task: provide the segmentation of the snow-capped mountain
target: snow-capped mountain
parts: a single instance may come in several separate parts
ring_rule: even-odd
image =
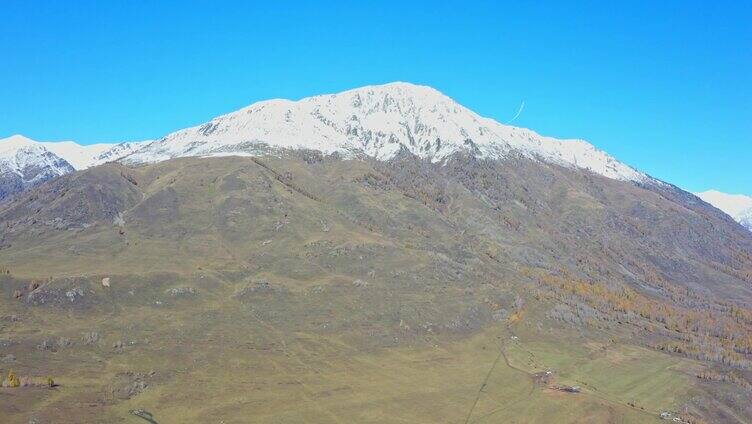
[[[583,140],[560,140],[540,135],[530,130],[506,125],[478,115],[433,88],[405,83],[392,83],[384,85],[363,87],[336,94],[316,96],[294,101],[277,99],[259,102],[237,111],[216,118],[202,125],[174,132],[125,158],[125,162],[136,163],[156,162],[176,157],[194,156],[253,155],[277,150],[305,148],[329,153],[338,152],[348,155],[364,154],[384,160],[394,157],[402,148],[436,163],[458,151],[467,151],[481,157],[499,159],[515,153],[537,160],[584,169],[614,179],[642,182],[650,180],[648,176],[624,164]]]
[[[90,167],[117,160],[132,153],[150,142],[150,140],[139,142],[125,142],[117,144],[105,143],[86,145],[80,145],[72,141],[54,142],[40,142],[44,147],[66,160],[77,170],[85,169]]]
[[[88,145],[80,145],[72,141],[62,141],[58,142],[40,142],[40,144],[60,157],[66,160],[77,170],[88,168],[95,162],[95,158],[112,148],[113,144],[104,144],[104,143]]]
[[[94,166],[109,162],[114,162],[135,152],[152,142],[154,140],[145,140],[147,141],[129,142],[124,142],[117,144],[108,144],[108,148],[92,158],[92,160],[87,167]]]
[[[39,143],[19,135],[15,135],[8,138],[0,140],[0,200],[6,197],[42,183],[52,178],[74,171],[73,165],[52,152]]]
[[[0,151],[9,151],[18,145],[33,146],[38,148],[34,151],[42,152],[41,148],[68,162],[75,170],[79,170],[102,164],[108,162],[115,161],[134,152],[144,146],[152,142],[152,140],[133,142],[111,143],[102,143],[86,145],[81,145],[73,141],[43,142],[36,141],[22,135],[15,135],[5,139],[0,139]]]
[[[83,146],[71,141],[55,142],[38,142],[21,135],[16,135],[0,140],[0,200],[6,197],[42,183],[52,178],[82,169],[117,160],[132,153],[150,142],[129,142],[117,144],[96,144]]]
[[[709,190],[704,192],[694,193],[698,197],[729,215],[735,220],[752,231],[752,196],[737,194],[729,194],[714,190]]]

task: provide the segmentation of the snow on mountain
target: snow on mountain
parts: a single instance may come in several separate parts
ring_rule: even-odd
[[[105,145],[109,148],[94,156],[87,167],[99,165],[104,163],[116,161],[131,154],[152,142],[154,140],[145,140],[147,141],[131,142],[125,142],[117,144],[111,144]]]
[[[117,144],[104,143],[87,145],[80,145],[74,142],[69,141],[59,142],[44,142],[40,143],[49,150],[68,161],[76,170],[85,169],[90,167],[117,160],[132,153],[152,141],[151,140],[139,142],[125,142]]]
[[[74,171],[70,163],[47,149],[39,143],[20,135],[15,135],[7,138],[0,140],[0,199],[19,192],[42,183],[52,178]]]
[[[648,176],[624,164],[583,140],[560,140],[540,135],[530,130],[506,125],[478,115],[433,88],[405,83],[392,83],[386,85],[362,87],[337,94],[315,96],[296,101],[278,99],[259,102],[237,111],[216,118],[202,125],[174,132],[125,158],[130,163],[146,163],[187,156],[252,155],[286,149],[306,148],[329,153],[337,152],[350,156],[361,153],[383,160],[390,159],[403,149],[436,163],[459,151],[467,151],[481,157],[499,159],[515,152],[533,159],[587,170],[614,179],[641,182],[652,180]]]
[[[10,171],[19,174],[23,174],[24,170],[30,168],[48,168],[50,173],[60,175],[72,171],[72,166],[62,158],[50,151],[42,145],[21,135],[16,135],[0,140],[0,163],[4,171]]]
[[[752,196],[748,196],[740,194],[729,194],[714,190],[703,191],[705,192],[693,193],[706,202],[712,205],[733,217],[740,215],[745,210],[752,208]]]
[[[735,218],[740,224],[752,231],[752,208],[750,208],[738,214]]]
[[[22,191],[58,176],[104,163],[117,160],[132,153],[150,142],[129,142],[117,144],[97,144],[83,146],[71,141],[57,142],[37,142],[21,135],[16,135],[0,140],[0,200],[8,196]]]
[[[752,196],[737,194],[729,194],[714,190],[709,190],[704,192],[694,193],[698,197],[729,215],[735,220],[752,231]]]
[[[50,152],[58,157],[63,159],[76,170],[86,169],[90,167],[117,160],[132,153],[151,142],[151,140],[137,142],[109,143],[103,143],[87,145],[80,145],[72,141],[48,142],[38,142],[21,135],[13,135],[15,136],[0,140],[0,152],[7,150],[13,150],[15,146],[23,145],[29,147],[33,147],[34,151],[41,152],[45,151]]]
[[[95,162],[95,158],[112,148],[113,144],[104,144],[80,145],[71,141],[62,141],[60,142],[40,142],[40,144],[52,152],[68,161],[76,170],[84,169],[90,167]]]

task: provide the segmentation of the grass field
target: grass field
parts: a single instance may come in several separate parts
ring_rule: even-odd
[[[692,385],[687,373],[697,364],[626,344],[566,342],[572,335],[540,330],[528,324],[528,317],[510,327],[505,321],[470,334],[426,333],[416,337],[395,340],[388,346],[376,346],[351,332],[313,331],[309,326],[274,318],[268,319],[250,304],[226,301],[232,285],[203,289],[195,298],[168,300],[162,306],[130,304],[86,312],[49,309],[21,310],[18,304],[4,301],[4,306],[23,315],[22,321],[3,326],[2,339],[15,341],[4,351],[13,352],[17,359],[12,368],[21,375],[52,375],[60,386],[53,389],[37,388],[0,389],[0,405],[7,423],[26,423],[31,417],[43,422],[146,422],[128,412],[139,408],[150,412],[158,423],[213,422],[236,423],[355,422],[426,423],[569,422],[656,422],[659,411],[676,409],[687,397]],[[35,349],[34,344],[44,338],[69,337],[75,344],[55,351]],[[104,338],[94,345],[84,345],[78,336],[95,328]],[[550,388],[556,384],[581,385],[582,393],[566,393]],[[554,380],[545,385],[536,380],[534,373],[554,369]],[[147,387],[128,394],[128,389],[142,381]],[[355,302],[348,291],[342,303]],[[124,347],[112,347],[121,340]],[[266,302],[281,302],[267,297]]]

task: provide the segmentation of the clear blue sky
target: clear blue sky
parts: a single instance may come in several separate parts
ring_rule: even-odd
[[[18,132],[39,140],[72,139],[83,143],[154,138],[269,97],[297,98],[397,80],[431,85],[481,114],[505,122],[514,115],[522,101],[527,105],[515,124],[557,137],[585,138],[620,159],[655,176],[694,191],[714,188],[733,193],[752,193],[752,1],[717,2],[670,1],[630,2],[629,6],[600,1],[566,5],[544,2],[400,2],[320,2],[122,1],[62,1],[0,0],[0,138]]]

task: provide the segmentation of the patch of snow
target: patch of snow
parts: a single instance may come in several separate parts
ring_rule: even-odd
[[[746,228],[752,231],[752,208],[750,208],[746,210],[739,213],[735,218],[738,222]]]
[[[129,142],[125,142],[113,145],[108,145],[109,148],[94,158],[93,162],[88,166],[96,166],[105,163],[117,161],[137,151],[152,142],[154,140],[145,140],[147,141]]]
[[[714,190],[710,190],[694,194],[704,201],[724,212],[741,224],[752,231],[752,196],[737,194],[729,194]]]

